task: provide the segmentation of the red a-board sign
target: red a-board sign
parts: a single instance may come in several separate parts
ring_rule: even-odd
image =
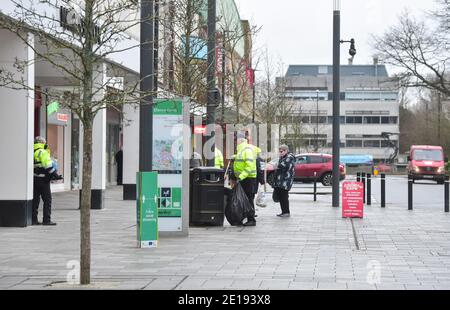
[[[362,182],[343,182],[342,201],[342,218],[363,218],[363,205],[364,191]]]

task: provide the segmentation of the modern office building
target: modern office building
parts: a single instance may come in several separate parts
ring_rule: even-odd
[[[389,158],[393,151],[388,142],[383,136],[382,132],[391,133],[390,138],[398,147],[399,139],[399,103],[397,83],[390,78],[384,65],[378,65],[376,59],[373,65],[341,65],[340,119],[341,123],[340,131],[341,155],[372,155],[375,162],[383,161]],[[316,151],[328,153],[332,153],[333,87],[333,67],[329,65],[290,65],[285,76],[277,80],[278,84],[283,86],[286,103],[292,110],[288,128],[283,133],[283,140],[294,147],[297,152]]]

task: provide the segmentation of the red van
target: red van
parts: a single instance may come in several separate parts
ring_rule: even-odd
[[[407,168],[408,174],[413,180],[426,179],[437,181],[438,184],[443,184],[445,180],[445,162],[449,160],[444,157],[443,148],[440,146],[414,145],[410,147],[410,152],[408,158],[408,164]]]

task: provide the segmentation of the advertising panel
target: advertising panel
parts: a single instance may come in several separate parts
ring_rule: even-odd
[[[362,182],[344,182],[342,186],[343,186],[342,197],[342,218],[363,218],[363,206],[364,190]]]

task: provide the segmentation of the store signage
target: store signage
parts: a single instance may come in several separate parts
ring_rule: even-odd
[[[60,106],[59,102],[55,101],[51,102],[47,107],[47,115],[52,115],[52,114],[57,112],[58,111]]]
[[[342,186],[343,187],[342,198],[342,218],[363,218],[363,210],[364,202],[363,204],[364,192],[363,182],[344,182]]]
[[[200,134],[205,135],[206,131],[206,126],[204,125],[198,125],[194,126],[194,134]]]
[[[69,117],[69,115],[67,114],[58,113],[57,116],[57,120],[63,122],[67,122]]]

